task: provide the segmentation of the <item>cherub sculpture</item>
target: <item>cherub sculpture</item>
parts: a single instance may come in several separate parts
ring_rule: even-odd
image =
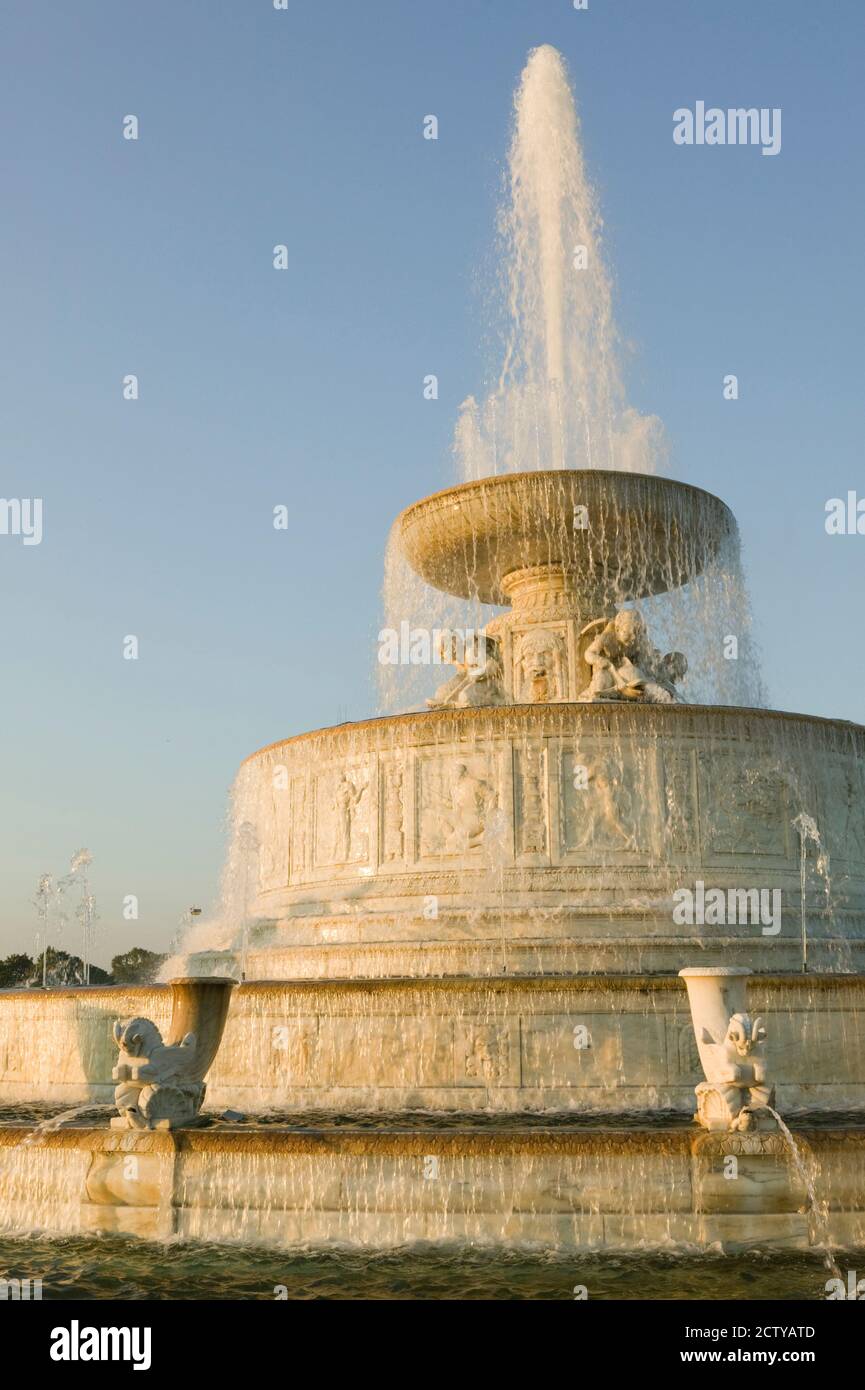
[[[150,1019],[136,1017],[124,1023],[116,1022],[112,1031],[120,1053],[111,1075],[116,1084],[114,1100],[120,1113],[112,1123],[115,1127],[137,1129],[172,1128],[195,1121],[204,1099],[205,1085],[193,1076],[197,1047],[195,1033],[187,1033],[179,1044],[165,1045],[159,1030]]]
[[[505,702],[499,642],[494,638],[482,633],[463,643],[456,633],[446,632],[439,635],[438,654],[440,661],[456,666],[456,674],[437,689],[433,697],[426,699],[428,708],[459,708],[497,705]]]
[[[677,703],[682,699],[674,684],[687,673],[687,660],[681,652],[672,652],[662,656],[652,645],[643,619],[635,610],[622,609],[610,620],[598,619],[582,630],[581,638],[595,632],[582,654],[592,671],[591,683],[578,696],[580,702],[615,700],[631,700],[649,703]]]

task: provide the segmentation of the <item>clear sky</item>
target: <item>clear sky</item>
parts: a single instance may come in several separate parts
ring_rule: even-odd
[[[590,1],[586,12],[566,0],[287,0],[181,0],[6,0],[0,25],[3,216],[0,220],[2,496],[44,498],[43,543],[0,535],[3,623],[0,953],[33,947],[33,895],[40,872],[63,873],[80,845],[92,849],[101,963],[135,943],[164,950],[184,908],[213,901],[223,852],[226,794],[239,761],[258,746],[305,729],[372,714],[383,549],[392,517],[407,503],[453,480],[450,440],[459,401],[484,385],[486,316],[479,288],[489,256],[515,84],[529,48],[546,41],[565,54],[577,92],[589,169],[601,195],[633,404],[663,417],[671,442],[669,473],[720,494],[738,515],[771,701],[777,706],[861,721],[865,702],[862,607],[865,536],[826,536],[825,500],[865,486],[863,459],[862,85],[865,9],[860,0]],[[782,153],[674,145],[672,112],[696,103],[783,108]],[[724,374],[739,375],[739,401],[722,400]],[[274,244],[288,245],[289,270],[272,269]],[[439,400],[423,400],[425,374],[439,375]],[[140,399],[123,400],[122,379],[137,374]],[[125,115],[139,117],[140,139],[121,138]],[[438,116],[439,141],[422,139],[422,119]],[[139,920],[122,920],[126,894],[139,897]],[[288,530],[273,530],[272,508],[289,506]],[[125,636],[138,636],[139,660],[123,660]]]

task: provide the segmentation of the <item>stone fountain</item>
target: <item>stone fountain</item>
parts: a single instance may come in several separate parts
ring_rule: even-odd
[[[447,490],[406,509],[397,525],[408,559],[429,582],[503,607],[484,632],[484,651],[417,712],[319,731],[266,747],[243,764],[235,793],[237,844],[256,853],[253,895],[233,949],[193,953],[190,984],[217,989],[208,1041],[178,1015],[168,1027],[166,988],[9,992],[0,999],[0,1102],[108,1100],[115,1080],[121,1128],[61,1128],[25,1150],[41,1201],[18,1198],[30,1218],[107,1230],[206,1238],[260,1241],[389,1244],[419,1238],[620,1246],[650,1243],[800,1245],[819,1239],[801,1177],[769,1107],[802,1115],[795,1142],[817,1163],[837,1243],[865,1235],[865,1130],[832,1119],[841,1110],[865,1113],[863,931],[865,903],[862,779],[865,730],[831,720],[686,703],[680,686],[688,654],[658,652],[635,604],[712,566],[734,521],[716,497],[662,478],[578,471],[497,477]],[[795,812],[813,807],[845,884],[832,908],[803,898]],[[209,1066],[222,1022],[226,1032],[209,1074],[209,1104],[242,1110],[248,1122],[201,1125],[201,1070],[190,1067],[197,1046]],[[20,1130],[0,1128],[9,1188],[20,1191]],[[228,979],[247,967],[226,1019]],[[156,1075],[156,1098],[142,1106],[137,1092]],[[802,919],[810,939],[808,972],[801,970]],[[138,1155],[145,1178],[127,1179],[129,1154]],[[264,1110],[282,1113],[286,1124],[255,1125]],[[139,1074],[129,1046],[146,1054]],[[720,1170],[735,1158],[735,1183]],[[682,893],[699,907],[679,912]]]
[[[490,613],[470,650],[443,631],[437,643],[457,670],[426,693],[423,708],[291,737],[251,754],[236,777],[224,910],[210,940],[190,945],[182,968],[192,984],[0,992],[0,1131],[0,1218],[17,1229],[120,1231],[150,1237],[379,1247],[423,1240],[541,1245],[560,1249],[785,1246],[865,1241],[865,728],[699,696],[703,656],[737,634],[711,603],[667,642],[662,617],[700,589],[723,598],[736,562],[736,522],[723,502],[700,489],[633,469],[633,446],[647,431],[622,405],[593,194],[585,181],[575,114],[560,57],[546,47],[531,55],[518,96],[512,151],[511,290],[518,330],[500,394],[461,422],[466,481],[407,507],[396,521],[393,544],[424,587],[429,623],[437,594]],[[119,1125],[78,1120],[37,1135],[13,1108],[116,1103]],[[190,999],[213,983],[207,1026],[171,1013],[181,987]],[[590,270],[576,275],[556,257],[584,243]],[[821,882],[808,870],[811,841],[821,844]]]

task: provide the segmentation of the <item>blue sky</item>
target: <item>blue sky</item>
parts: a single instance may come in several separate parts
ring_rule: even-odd
[[[81,844],[93,850],[101,961],[136,943],[163,950],[184,908],[213,900],[223,851],[226,795],[238,762],[254,748],[305,729],[375,712],[374,661],[384,545],[392,517],[408,502],[452,481],[451,436],[458,403],[486,379],[484,285],[515,84],[529,48],[546,41],[564,52],[576,88],[589,167],[601,195],[633,404],[664,419],[671,442],[669,473],[718,493],[737,512],[773,705],[861,720],[865,674],[860,612],[865,537],[825,535],[825,500],[864,487],[861,91],[865,9],[855,0],[823,6],[801,0],[729,0],[722,6],[594,0],[580,13],[566,0],[459,0],[300,4],[275,12],[271,0],[53,3],[7,0],[2,19],[2,182],[2,496],[44,498],[44,542],[34,547],[0,535],[0,580],[4,597],[0,953],[32,947],[32,896],[40,872],[62,873]],[[683,148],[672,143],[673,110],[696,103],[783,108],[783,147],[776,159],[751,148]],[[740,400],[722,400],[722,376],[739,375]],[[124,374],[139,375],[140,400],[122,400]],[[273,244],[289,246],[289,270],[273,271]],[[421,139],[425,114],[439,116],[439,141]],[[139,141],[121,139],[126,114],[140,117]],[[124,895],[139,897],[139,921],[122,920]],[[272,507],[289,506],[288,531],[273,531]],[[422,399],[425,374],[439,375],[439,400]],[[125,635],[139,637],[139,661],[122,660]]]

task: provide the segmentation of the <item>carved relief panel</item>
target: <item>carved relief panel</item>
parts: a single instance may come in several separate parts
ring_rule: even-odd
[[[670,1079],[675,1082],[690,1083],[702,1080],[703,1074],[694,1029],[692,1023],[678,1024],[670,1019],[670,1027],[673,1033],[673,1053],[675,1072]]]
[[[257,833],[259,841],[259,887],[263,892],[287,886],[289,878],[289,830],[291,819],[291,787],[285,767],[276,767],[273,772],[270,784],[263,789]]]
[[[865,874],[865,791],[861,767],[851,759],[842,761],[827,761],[821,769],[818,786],[818,825],[824,845],[828,849],[831,859],[845,864],[854,874]]]
[[[381,760],[380,769],[379,812],[380,820],[379,832],[380,862],[383,866],[396,865],[405,860],[407,833],[407,793],[405,765],[402,760],[388,759]]]
[[[662,787],[662,846],[672,855],[698,859],[700,854],[697,767],[696,751],[692,748],[673,746],[664,748],[661,763]]]
[[[308,830],[309,790],[306,777],[301,775],[291,777],[289,790],[290,806],[289,833],[289,877],[291,882],[303,881],[307,877],[308,867]]]
[[[264,1050],[260,1075],[266,1085],[298,1086],[316,1084],[316,1066],[318,1059],[318,1019],[314,1016],[288,1018],[270,1023],[268,1032],[263,1036]],[[244,1065],[249,1066],[248,1056]]]
[[[526,1087],[543,1089],[609,1086],[612,1078],[622,1079],[625,1069],[621,1020],[606,1014],[576,1012],[572,1015],[553,1014],[524,1019],[522,1029],[522,1084]]]
[[[641,756],[632,748],[611,748],[588,743],[575,749],[564,748],[561,753],[559,783],[560,852],[564,855],[579,855],[586,863],[599,864],[616,861],[619,856],[651,857],[656,838],[658,811],[657,773],[654,752]]]
[[[760,765],[762,749],[756,748],[739,754],[713,750],[700,753],[700,796],[702,808],[702,829],[707,858],[744,857],[751,856],[782,862],[790,857],[792,815],[785,777],[781,769],[768,761]]]
[[[520,1085],[520,1058],[519,1021],[502,1019],[488,1024],[469,1019],[457,1025],[456,1038],[456,1085],[461,1086],[511,1087]]]
[[[367,862],[369,858],[370,832],[370,788],[368,767],[358,765],[341,765],[321,771],[314,780],[314,862],[317,867],[346,865]]]
[[[448,755],[420,757],[416,765],[416,804],[417,852],[420,858],[458,856],[481,851],[485,834],[501,805],[500,778],[497,759],[488,753],[456,750]]]

